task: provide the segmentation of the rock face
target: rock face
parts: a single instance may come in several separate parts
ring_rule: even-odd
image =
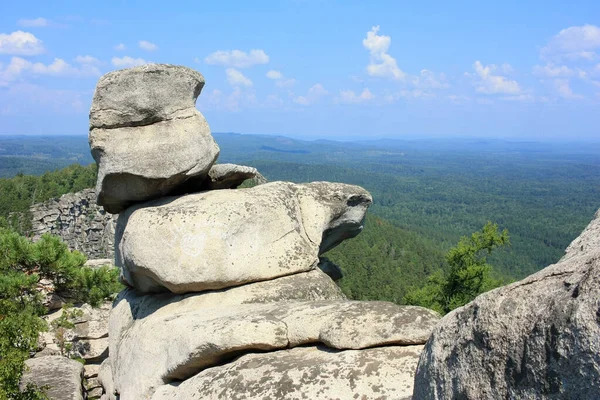
[[[210,400],[225,399],[236,400],[257,399],[410,399],[412,394],[412,380],[422,346],[393,346],[363,350],[333,351],[325,347],[315,347],[311,346],[263,354],[247,354],[228,364],[208,369],[179,385],[165,385],[158,388],[151,400],[200,399]]]
[[[345,239],[356,235],[360,232],[365,213],[372,200],[368,192],[358,186],[320,182],[302,185],[282,182],[274,182],[243,190],[221,190],[205,192],[176,198],[170,197],[131,207],[119,217],[116,238],[117,245],[116,264],[121,268],[124,283],[143,292],[156,292],[167,289],[175,293],[181,293],[223,288],[282,276],[314,269],[318,263],[318,255]]]
[[[341,278],[341,269],[320,255],[361,232],[366,211],[373,198],[361,187],[339,183],[317,182],[302,184],[275,182],[244,189],[236,188],[247,178],[262,183],[261,175],[253,168],[227,164],[211,166],[216,156],[208,128],[193,105],[203,83],[201,75],[180,67],[154,65],[107,74],[99,82],[90,116],[92,153],[99,163],[98,201],[108,212],[120,212],[115,233],[115,260],[128,287],[115,300],[108,323],[109,358],[91,372],[104,389],[102,399],[230,398],[235,399],[294,398],[408,398],[411,394],[416,360],[440,315],[420,307],[398,306],[392,303],[348,301],[332,280]]]
[[[220,150],[212,138],[206,119],[195,109],[195,102],[204,84],[204,78],[200,73],[185,67],[157,64],[149,64],[139,67],[116,71],[104,75],[97,84],[90,112],[90,131],[89,138],[92,155],[98,164],[97,201],[108,213],[118,213],[131,204],[167,195],[190,178],[203,179],[218,156]]]
[[[448,314],[435,329],[421,356],[415,381],[415,399],[495,399],[500,398],[523,399],[600,399],[600,255],[599,238],[600,214],[596,213],[596,218],[568,248],[566,256],[560,261],[521,281],[481,295],[467,305]]]
[[[26,361],[26,370],[22,377],[21,386],[24,387],[29,383],[33,383],[39,387],[47,386],[49,388],[45,391],[50,400],[84,400],[84,389],[82,385],[83,375],[83,364],[71,359],[60,356],[45,356],[47,357],[33,358]]]
[[[33,241],[39,240],[42,234],[47,233],[61,237],[71,250],[77,250],[83,253],[90,259],[114,259],[114,236],[117,217],[107,213],[100,207],[96,205],[96,192],[92,189],[86,189],[80,192],[64,195],[58,199],[53,199],[43,203],[36,204],[31,207]]]

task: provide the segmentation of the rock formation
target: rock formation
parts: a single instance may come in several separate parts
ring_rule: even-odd
[[[244,189],[236,189],[244,179],[261,177],[253,168],[229,165],[213,166],[218,152],[202,115],[192,106],[204,82],[200,74],[183,67],[152,65],[109,73],[100,79],[90,114],[90,146],[99,165],[98,202],[110,213],[120,212],[115,235],[115,259],[124,283],[129,286],[115,301],[109,320],[109,357],[98,369],[97,378],[105,390],[104,399],[142,399],[221,398],[242,399],[275,398],[410,398],[417,357],[440,316],[429,310],[383,302],[357,302],[347,300],[329,276],[316,267],[339,279],[339,268],[319,256],[344,240],[359,234],[372,196],[359,186],[325,182],[302,184],[275,182]]]
[[[415,381],[414,399],[499,399],[600,399],[600,210],[595,218],[579,237],[573,241],[560,261],[520,281],[481,295],[472,302],[445,316],[434,331],[421,356]]]
[[[96,192],[92,189],[86,189],[78,193],[66,194],[58,199],[53,199],[46,202],[33,205],[30,209],[32,220],[33,241],[37,241],[45,232],[61,237],[71,250],[77,250],[83,253],[90,259],[114,259],[114,236],[117,217],[105,212],[103,208],[96,205]]]
[[[103,76],[97,84],[90,112],[90,131],[89,138],[92,154],[98,165],[97,201],[108,213],[119,213],[131,204],[167,195],[190,178],[203,179],[217,158],[219,151],[204,117],[195,109],[195,102],[204,85],[204,78],[200,73],[184,67],[158,64],[150,64],[139,67],[112,72]]]
[[[21,387],[25,387],[27,384],[32,383],[39,387],[46,387],[46,393],[50,400],[83,400],[85,391],[82,384],[83,376],[83,365],[77,361],[61,356],[46,356],[48,357],[34,358],[25,361],[26,369],[22,377],[21,383]]]

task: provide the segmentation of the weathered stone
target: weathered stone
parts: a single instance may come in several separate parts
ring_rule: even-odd
[[[256,178],[266,183],[266,179],[253,167],[244,166],[233,164],[217,164],[212,166],[208,174],[208,178],[206,181],[206,190],[227,189],[235,189],[246,180]]]
[[[311,346],[260,354],[248,354],[224,365],[207,369],[178,385],[166,385],[159,387],[152,397],[153,400],[198,399],[208,400],[215,399],[241,400],[278,399],[411,399],[415,368],[423,346],[397,346],[360,350],[337,351],[322,346],[316,347]]]
[[[84,266],[94,269],[96,269],[105,266],[110,267],[114,265],[114,260],[105,258],[106,259],[90,259],[85,262]]]
[[[116,400],[116,398],[110,359],[106,359],[106,360],[102,362],[98,376],[98,381],[103,388],[104,393],[101,398],[101,400]]]
[[[159,386],[172,381],[185,379],[204,369],[215,365],[236,355],[240,352],[281,349],[320,342],[337,349],[357,349],[383,345],[402,345],[423,344],[440,317],[434,312],[420,307],[400,306],[384,302],[365,302],[331,301],[253,304],[226,306],[215,304],[211,307],[198,307],[193,303],[176,302],[168,305],[169,309],[132,316],[132,310],[139,313],[141,309],[124,298],[115,305],[110,325],[111,356],[115,389],[126,398],[141,398],[150,394]],[[168,346],[160,345],[169,342]]]
[[[204,79],[199,72],[184,67],[160,64],[149,64],[139,67],[116,71],[104,75],[98,82],[90,112],[90,144],[92,155],[98,164],[97,201],[107,212],[118,213],[130,205],[167,195],[190,178],[204,179],[220,151],[210,133],[210,129],[204,117],[195,109],[195,102],[204,84]]]
[[[34,205],[30,208],[33,237],[34,242],[39,240],[43,233],[47,233],[58,236],[64,241],[71,250],[78,250],[91,259],[110,259],[110,264],[114,263],[114,236],[117,216],[106,213],[102,208],[95,204],[96,194],[94,189],[86,189],[76,193],[66,194],[57,199],[53,199]]]
[[[120,267],[124,283],[142,292],[155,292],[167,290],[176,293],[194,292],[230,287],[310,270],[316,268],[319,254],[330,249],[346,238],[353,237],[361,231],[365,213],[372,200],[368,192],[357,186],[321,182],[301,185],[282,182],[275,182],[246,189],[210,191],[181,197],[170,197],[131,207],[119,217],[116,235],[116,264]]]
[[[591,399],[600,398],[600,248],[596,246],[599,222],[598,217],[571,246],[562,260],[521,281],[478,296],[474,301],[448,314],[435,329],[421,356],[415,382],[415,399],[447,399],[451,398],[472,399]]]
[[[39,387],[48,386],[46,393],[51,400],[84,400],[83,375],[83,365],[76,361],[60,356],[46,356],[48,357],[33,358],[26,361],[26,369],[22,377],[21,386],[23,388],[29,383],[33,383]]]

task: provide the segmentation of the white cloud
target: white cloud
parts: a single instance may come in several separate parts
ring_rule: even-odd
[[[269,56],[262,50],[258,49],[254,49],[247,53],[241,50],[221,51],[217,51],[207,56],[204,60],[207,64],[216,65],[220,65],[229,67],[246,68],[261,64],[267,64],[269,61]]]
[[[271,70],[266,73],[266,77],[275,81],[276,86],[281,87],[290,87],[294,85],[296,81],[292,78],[285,78],[283,74],[279,71],[275,70]]]
[[[463,95],[448,95],[447,98],[453,103],[457,104],[461,104],[466,103],[471,101],[471,98],[467,96]]]
[[[370,92],[368,88],[365,88],[361,93],[357,95],[354,91],[350,90],[345,91],[341,91],[339,96],[338,101],[342,103],[359,103],[366,102],[372,100],[375,96]]]
[[[298,96],[293,99],[294,103],[302,105],[309,105],[315,103],[322,98],[328,95],[329,93],[323,86],[322,84],[318,83],[308,89],[307,95]]]
[[[76,67],[59,58],[55,58],[53,62],[47,65],[39,62],[34,63],[19,57],[12,57],[10,63],[5,67],[0,67],[0,86],[7,86],[23,77],[26,74],[35,76],[40,75],[63,77],[80,77],[97,76],[102,75],[100,71],[91,61],[91,59],[97,60],[92,57],[88,56],[83,57],[79,56],[80,61],[88,61],[86,62],[79,62],[80,66]]]
[[[126,68],[143,65],[148,63],[149,62],[141,58],[134,58],[129,56],[125,56],[120,58],[118,57],[112,57],[111,62],[115,67],[120,68]]]
[[[560,66],[556,66],[552,63],[549,63],[544,66],[537,65],[533,67],[533,74],[537,76],[554,78],[557,77],[569,77],[575,74],[574,70],[564,65]]]
[[[573,93],[572,89],[571,89],[569,81],[565,79],[557,79],[553,81],[553,83],[556,90],[561,97],[567,99],[580,99],[584,97],[580,95]]]
[[[446,76],[442,73],[438,75],[431,71],[423,68],[418,76],[411,77],[411,81],[414,86],[418,88],[425,89],[447,89],[450,85],[446,81]]]
[[[209,109],[232,111],[239,111],[242,107],[246,107],[256,105],[257,101],[256,97],[254,93],[242,90],[240,87],[235,87],[232,93],[228,94],[228,95],[217,89],[214,90],[199,97],[198,102],[198,108],[202,110]]]
[[[517,94],[521,92],[521,89],[519,85],[515,80],[511,80],[501,75],[494,75],[493,73],[496,69],[496,65],[491,65],[483,66],[480,61],[476,61],[473,65],[476,75],[474,78],[476,79],[475,86],[477,92],[487,94]],[[469,74],[467,75],[471,76],[473,75]]]
[[[517,94],[519,95],[514,95],[504,96],[500,98],[503,100],[511,101],[526,102],[530,102],[534,101],[534,97],[530,94]]]
[[[267,78],[275,80],[278,80],[283,79],[283,75],[280,71],[274,70],[269,70],[266,74]]]
[[[44,18],[40,17],[33,19],[21,19],[16,23],[20,26],[25,27],[47,27],[51,25],[50,21]]]
[[[30,114],[32,106],[41,106],[41,113],[61,114],[88,113],[92,94],[84,91],[52,89],[42,86],[29,83],[17,83],[9,88],[4,92],[7,96],[0,96],[0,112],[7,111],[13,114]],[[2,104],[5,102],[9,104]]]
[[[562,30],[550,40],[548,44],[541,50],[541,56],[543,59],[572,60],[584,59],[589,60],[597,58],[596,50],[600,48],[600,27],[590,24],[581,26],[573,26]]]
[[[253,85],[252,81],[241,73],[241,72],[233,68],[229,68],[224,72],[226,72],[227,80],[231,86],[244,86],[249,87]]]
[[[122,43],[121,43],[117,45],[113,48],[118,51],[122,51],[126,49],[126,45]]]
[[[44,48],[41,40],[37,38],[32,34],[28,32],[19,31],[11,32],[11,34],[0,34],[0,54],[20,55],[29,56],[40,54],[44,52]]]
[[[405,78],[404,72],[400,70],[394,58],[390,55],[387,52],[391,44],[391,37],[377,34],[380,28],[379,26],[375,26],[367,33],[367,37],[363,41],[363,45],[370,53],[370,63],[367,67],[367,72],[370,76],[390,78],[400,80]]]
[[[144,50],[149,51],[154,51],[158,49],[158,46],[155,44],[148,41],[142,40],[138,42],[139,47]]]

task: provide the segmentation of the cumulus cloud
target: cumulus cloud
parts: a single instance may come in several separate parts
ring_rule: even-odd
[[[243,86],[249,87],[253,85],[252,81],[244,75],[239,71],[233,68],[229,68],[225,70],[227,79],[230,85],[238,87]]]
[[[44,52],[43,42],[32,34],[21,30],[10,33],[12,34],[0,34],[0,54],[20,55],[29,56],[40,54]]]
[[[279,87],[290,87],[294,85],[296,81],[292,78],[287,78],[279,71],[275,70],[271,70],[266,73],[266,77],[275,81],[275,84]]]
[[[122,43],[121,43],[117,45],[113,48],[118,51],[122,51],[126,49],[126,45]]]
[[[198,108],[202,110],[210,109],[232,111],[238,111],[244,107],[247,107],[256,105],[257,101],[255,94],[246,90],[243,90],[239,87],[235,87],[232,93],[226,94],[216,88],[212,92],[204,93],[198,100]]]
[[[318,83],[310,87],[306,95],[298,96],[293,99],[294,103],[302,105],[308,105],[313,104],[317,102],[322,98],[328,95],[329,93],[323,86],[322,84]]]
[[[338,102],[345,103],[361,103],[366,102],[372,100],[375,96],[370,92],[368,88],[365,88],[360,94],[356,94],[354,91],[350,90],[345,91],[341,91],[339,95]]]
[[[575,71],[572,69],[564,65],[556,66],[552,63],[549,63],[544,66],[537,65],[533,67],[533,74],[540,77],[548,77],[552,78],[561,77],[569,77],[575,75]]]
[[[122,57],[112,57],[111,62],[115,67],[120,68],[126,68],[143,65],[148,63],[149,62],[141,58],[134,58],[129,56],[126,56]]]
[[[144,50],[149,51],[154,51],[158,49],[158,46],[155,44],[148,41],[142,40],[138,42],[139,47]]]
[[[257,65],[269,63],[269,56],[262,50],[258,49],[254,49],[247,53],[241,50],[221,51],[223,50],[217,51],[211,54],[204,59],[205,63],[213,65],[220,65],[228,67],[243,68],[248,68]]]
[[[387,53],[391,44],[391,37],[378,34],[380,27],[375,25],[367,34],[367,36],[363,41],[363,45],[370,53],[370,62],[367,68],[367,73],[371,76],[389,78],[400,80],[405,78],[404,72],[400,70],[395,59]]]
[[[551,38],[547,45],[541,51],[541,58],[549,60],[576,60],[580,59],[591,60],[598,57],[597,50],[600,49],[600,27],[590,24],[581,26],[574,26],[561,30],[558,34]]]
[[[580,99],[584,97],[574,93],[571,88],[568,80],[564,79],[557,79],[553,81],[553,83],[555,88],[557,92],[562,98],[569,99]]]
[[[508,94],[513,95],[521,92],[521,86],[514,80],[509,79],[501,75],[494,75],[494,71],[498,68],[494,65],[488,65],[484,67],[480,61],[476,61],[473,65],[475,71],[475,75],[469,74],[471,76],[475,78],[475,86],[477,92],[487,94]]]
[[[56,57],[53,62],[49,64],[44,64],[39,62],[34,63],[20,57],[12,57],[10,62],[6,67],[0,66],[0,86],[7,86],[11,83],[23,78],[26,74],[30,76],[38,75],[72,77],[79,77],[98,76],[102,74],[96,65],[99,61],[90,56],[78,56],[75,61],[80,65],[77,67],[70,64],[64,60]]]

